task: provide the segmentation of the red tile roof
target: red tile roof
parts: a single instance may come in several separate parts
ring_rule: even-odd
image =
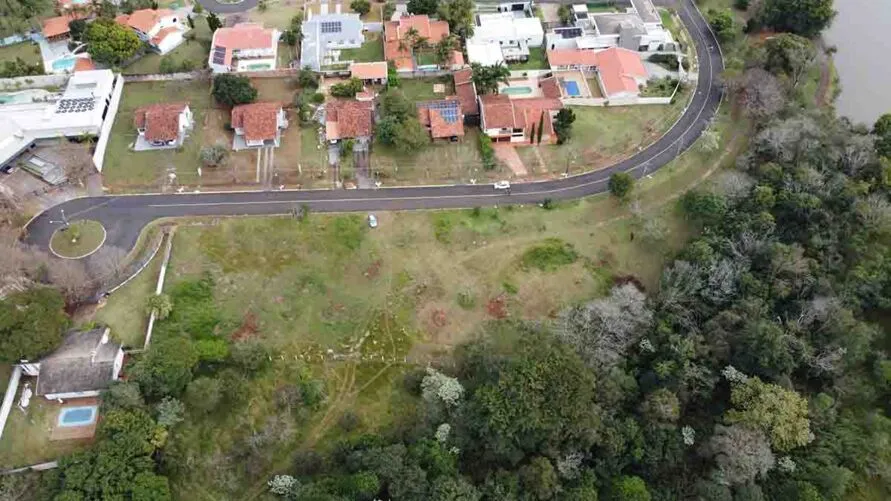
[[[627,49],[616,47],[596,52],[598,72],[606,94],[610,96],[624,92],[638,93],[638,79],[645,80],[648,74],[637,53]]]
[[[346,99],[332,99],[326,105],[326,139],[331,140],[371,136],[373,132],[373,103],[369,101],[361,101]]]
[[[547,58],[551,67],[558,66],[575,65],[590,66],[594,66],[598,64],[598,60],[597,53],[592,50],[570,49],[547,50]]]
[[[262,24],[254,23],[241,23],[231,27],[219,28],[214,32],[212,46],[225,48],[225,59],[224,64],[229,65],[232,59],[233,51],[238,50],[253,49],[272,48],[275,41],[275,29],[264,29]]]
[[[138,128],[145,128],[145,138],[149,141],[169,141],[177,138],[179,131],[179,114],[190,104],[187,102],[181,102],[177,103],[162,103],[149,105],[137,108],[134,113],[134,125]]]
[[[426,101],[417,103],[418,118],[422,125],[430,128],[431,135],[434,139],[439,138],[447,138],[464,135],[463,119],[463,115],[460,102],[457,96],[449,96],[441,100]],[[438,109],[439,106],[446,106],[454,110],[455,120],[446,119],[442,110]]]
[[[80,71],[87,71],[95,69],[95,65],[90,57],[86,57],[80,58],[80,57],[76,59],[74,69],[75,72]]]
[[[560,85],[556,78],[552,76],[547,78],[539,80],[539,85],[541,89],[543,96],[547,98],[558,99],[562,98],[562,93],[560,89]]]
[[[49,38],[69,33],[69,24],[71,21],[85,17],[83,14],[73,13],[65,15],[51,18],[49,18],[43,21],[43,25],[42,32],[45,37]]]
[[[235,106],[232,110],[231,115],[231,124],[233,128],[243,128],[245,139],[249,141],[266,140],[274,139],[278,131],[278,119],[279,113],[282,108],[281,104],[277,102],[260,102],[256,103]]]
[[[477,100],[477,95],[474,84],[472,82],[472,70],[468,68],[459,70],[453,73],[455,91],[460,101],[463,112],[470,115],[479,115],[479,106]]]
[[[374,79],[383,79],[387,78],[388,72],[388,66],[386,62],[366,62],[362,63],[352,63],[350,66],[351,77],[358,78],[363,80]]]
[[[141,9],[133,12],[128,16],[119,16],[115,18],[119,23],[121,18],[126,18],[122,24],[125,24],[144,33],[148,34],[163,17],[173,15],[173,11],[169,9]]]
[[[400,41],[404,39],[409,30],[413,28],[418,32],[418,36],[427,39],[430,44],[435,44],[450,34],[447,21],[430,20],[427,15],[411,15],[402,17],[397,21],[384,22],[385,40],[385,59],[394,63],[398,69],[412,69],[414,65],[409,48],[400,49]]]
[[[549,111],[561,109],[563,105],[560,100],[547,98],[511,99],[506,95],[485,95],[480,98],[482,105],[483,127],[487,129],[503,128],[508,129],[525,129],[533,124],[537,124],[543,111],[546,115],[545,122],[550,122]],[[551,129],[551,124],[547,124],[546,128]]]
[[[509,96],[503,95],[488,94],[480,97],[480,102],[482,106],[482,112],[485,122],[483,125],[488,129],[501,128],[513,128],[515,123],[513,108]]]

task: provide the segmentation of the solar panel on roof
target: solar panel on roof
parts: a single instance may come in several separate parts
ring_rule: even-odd
[[[588,13],[586,12],[576,12],[575,15],[577,19],[587,19],[588,17]]]
[[[225,57],[226,49],[222,47],[215,47],[213,55],[213,64],[223,64],[225,61]]]
[[[556,30],[561,36],[562,38],[567,39],[580,37],[582,34],[582,28],[567,28],[565,29]]]
[[[339,21],[327,21],[321,23],[321,33],[325,34],[330,33],[340,33],[342,30],[342,23]]]

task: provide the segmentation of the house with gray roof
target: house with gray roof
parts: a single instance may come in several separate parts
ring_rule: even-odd
[[[572,5],[573,25],[553,28],[546,36],[546,50],[580,49],[585,50],[601,50],[614,47],[618,47],[640,52],[674,52],[678,50],[678,45],[670,33],[662,24],[661,16],[650,0],[633,0],[630,8],[617,12],[590,12],[586,4]]]
[[[363,24],[357,13],[333,13],[313,16],[303,22],[302,27],[303,38],[301,48],[300,66],[310,68],[315,71],[319,71],[328,66],[336,64],[340,61],[339,51],[343,49],[360,48],[364,41]]]
[[[96,397],[113,382],[119,378],[124,356],[121,344],[110,339],[110,329],[104,327],[85,331],[68,331],[61,344],[53,353],[36,363],[22,363],[23,370],[28,375],[37,375],[36,394],[50,400]]]

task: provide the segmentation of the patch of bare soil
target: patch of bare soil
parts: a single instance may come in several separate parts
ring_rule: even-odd
[[[259,333],[259,324],[257,316],[252,310],[248,310],[245,314],[241,326],[230,336],[233,341],[242,341],[250,339],[257,336]]]
[[[488,301],[486,308],[487,313],[492,317],[498,319],[502,319],[508,317],[507,304],[507,299],[504,293]]]

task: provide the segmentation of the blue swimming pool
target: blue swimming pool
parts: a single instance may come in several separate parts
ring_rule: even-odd
[[[566,94],[572,97],[576,97],[581,95],[578,83],[574,81],[563,81],[562,83],[564,90]]]
[[[72,57],[67,57],[65,58],[56,60],[52,62],[52,67],[54,71],[67,70],[69,71],[72,70],[76,62],[76,58]]]
[[[96,421],[98,406],[82,406],[80,407],[73,407],[63,408],[60,412],[58,420],[58,426],[62,427],[83,426],[91,424]]]
[[[523,95],[530,94],[534,91],[531,87],[525,86],[508,86],[500,89],[500,94],[513,95]]]

